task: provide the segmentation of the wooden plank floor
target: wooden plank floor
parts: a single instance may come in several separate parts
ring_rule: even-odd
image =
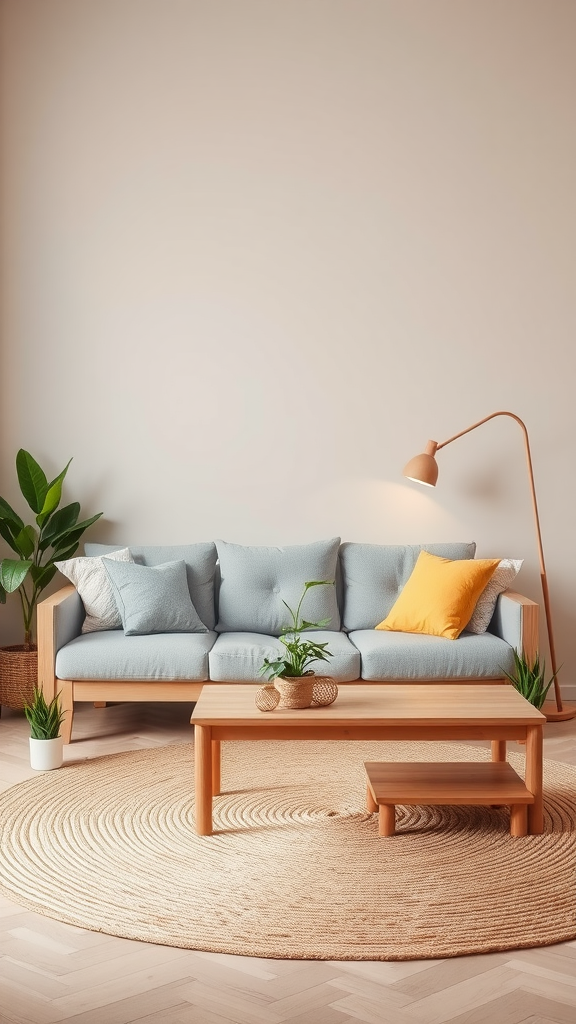
[[[0,1024],[162,1024],[353,1024],[443,1024],[573,1024],[576,1019],[576,941],[543,948],[458,958],[395,963],[282,961],[195,952],[125,940],[73,928],[29,912],[2,898],[0,902]],[[75,721],[75,742],[66,749],[66,760],[79,760],[100,754],[188,741],[190,706],[168,705],[117,705],[102,709],[80,704]],[[35,774],[28,767],[27,724],[21,714],[3,709],[0,724],[0,786],[1,790]],[[548,725],[545,729],[545,756],[576,765],[576,721]]]

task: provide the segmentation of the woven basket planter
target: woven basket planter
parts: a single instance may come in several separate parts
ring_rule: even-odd
[[[303,676],[301,677],[277,677],[274,681],[274,685],[280,694],[279,708],[301,709],[310,707],[312,704],[314,680],[314,676]]]
[[[279,677],[274,680],[274,686],[281,696],[277,708],[301,709],[316,706],[327,706],[335,700],[338,694],[338,687],[331,677],[310,675],[301,677]]]
[[[34,689],[37,685],[38,679],[38,657],[36,645],[32,645],[29,650],[22,645],[13,645],[5,647],[0,647],[0,705],[16,710],[21,710],[32,701]]]

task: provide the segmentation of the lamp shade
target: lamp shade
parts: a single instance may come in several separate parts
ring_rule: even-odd
[[[434,456],[437,449],[437,443],[430,440],[427,444],[424,452],[414,457],[408,462],[404,468],[403,473],[406,477],[416,482],[424,484],[428,486],[435,486],[438,476],[438,466]]]

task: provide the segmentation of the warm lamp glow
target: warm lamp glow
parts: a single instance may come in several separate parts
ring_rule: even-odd
[[[425,480],[423,480],[416,476],[411,476],[405,472],[404,475],[413,482],[415,482],[426,486],[433,487],[436,485],[432,483]]]

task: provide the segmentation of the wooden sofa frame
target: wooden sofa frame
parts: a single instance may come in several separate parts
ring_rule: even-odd
[[[70,743],[73,722],[74,702],[89,702],[104,706],[106,702],[196,702],[205,684],[219,685],[208,680],[204,682],[188,681],[110,680],[88,680],[60,679],[55,676],[56,642],[56,609],[76,590],[70,583],[38,603],[38,683],[48,700],[59,692],[65,715],[62,730],[65,743]],[[532,660],[538,649],[538,627],[539,607],[537,603],[515,591],[505,591],[505,597],[520,605],[522,651],[528,659]],[[491,679],[452,679],[444,682],[492,683],[497,684],[507,683],[505,676]],[[361,682],[366,686],[367,680],[355,680],[348,683],[338,683],[339,688]],[[394,684],[391,680],[373,681],[377,682]],[[262,684],[254,683],[255,688]]]

